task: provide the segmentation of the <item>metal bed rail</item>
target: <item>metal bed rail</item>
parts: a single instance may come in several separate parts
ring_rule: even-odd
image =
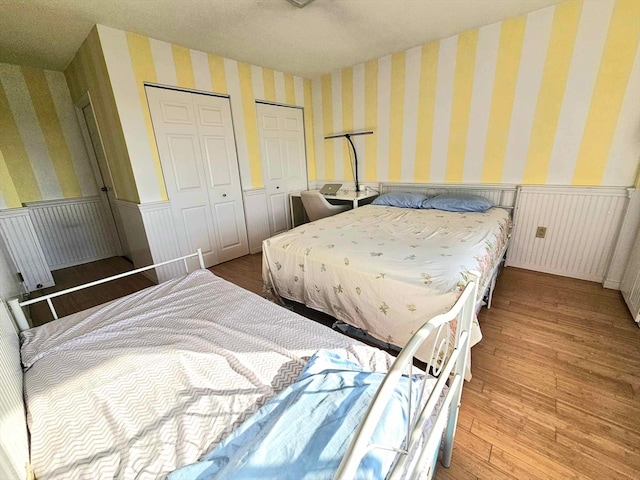
[[[32,299],[20,302],[18,298],[11,299],[7,302],[12,312],[19,330],[23,331],[31,328],[22,308],[39,302],[46,301],[55,321],[59,318],[51,300],[53,298],[105,283],[125,277],[136,274],[169,264],[182,261],[184,263],[185,273],[189,273],[189,266],[187,260],[193,258],[197,257],[199,262],[200,268],[205,268],[204,260],[201,249],[199,247],[195,253],[184,256],[122,273],[74,287]]]
[[[472,278],[452,308],[447,312],[433,318],[424,324],[411,338],[392,365],[375,395],[340,464],[334,480],[347,480],[355,478],[359,464],[367,453],[374,449],[383,449],[397,452],[398,456],[387,479],[420,478],[424,472],[427,460],[435,458],[445,429],[442,463],[445,467],[450,466],[465,370],[469,355],[469,335],[474,314],[480,274],[472,271]],[[405,427],[407,431],[404,444],[400,447],[375,444],[370,444],[370,439],[403,373],[407,370],[411,379],[414,356],[419,347],[431,336],[436,336],[426,371],[432,371],[437,380],[432,392],[424,392],[428,383],[424,381],[414,413],[409,402],[409,413]],[[425,441],[423,437],[426,425],[436,409],[448,382],[448,389],[435,415],[433,429]],[[457,319],[454,348],[450,352],[448,324]],[[409,399],[412,398],[411,386],[413,382],[409,381]],[[434,472],[429,470],[427,478],[431,478]],[[424,401],[424,395],[428,393],[429,397]]]

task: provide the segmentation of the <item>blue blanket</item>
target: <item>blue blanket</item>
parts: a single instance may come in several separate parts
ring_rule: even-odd
[[[232,479],[315,480],[332,479],[351,440],[385,374],[364,371],[362,367],[329,350],[320,350],[312,357],[297,381],[267,403],[199,462],[183,467],[169,475],[169,480],[215,479]],[[403,377],[372,437],[372,442],[401,447],[405,437],[408,408],[408,377]],[[358,471],[357,479],[383,479],[394,462],[395,453],[384,450],[376,449],[365,456]],[[417,404],[420,379],[413,377],[412,408]]]

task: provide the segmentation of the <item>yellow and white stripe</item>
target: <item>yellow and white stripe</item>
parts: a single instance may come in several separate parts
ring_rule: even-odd
[[[21,201],[14,183],[1,150],[0,151],[0,209],[13,208],[17,208],[21,207]]]
[[[97,191],[89,159],[82,139],[64,74],[28,67],[0,64],[0,147],[3,157],[0,167],[6,177],[0,182],[1,208],[18,207],[24,202],[79,197],[86,195],[95,195]]]
[[[399,174],[399,181],[412,182],[414,178],[417,137],[417,123],[419,107],[420,79],[420,74],[422,50],[420,46],[407,51],[405,60],[406,68],[404,92],[403,119],[402,141],[401,152],[402,150]]]
[[[510,127],[505,154],[505,158],[502,181],[506,183],[519,183],[523,177],[531,140],[537,104],[545,102],[538,102],[545,66],[545,61],[554,19],[554,9],[542,9],[528,15],[524,36],[522,50],[522,57],[527,61],[521,61],[516,88]],[[473,181],[480,181],[480,176],[474,177]],[[571,45],[563,47],[571,52]],[[546,127],[538,123],[538,127]]]
[[[454,36],[440,41],[436,85],[436,92],[434,108],[433,138],[430,161],[430,182],[444,182],[446,173],[449,131],[451,124],[452,106],[454,90],[455,66],[458,36]]]
[[[566,88],[558,121],[555,138],[549,162],[548,179],[553,179],[554,183],[571,184],[578,158],[578,154],[582,142],[595,84],[611,17],[613,4],[609,2],[583,2],[571,65],[566,83]]]
[[[492,91],[497,59],[497,55],[500,36],[500,24],[496,23],[479,29],[473,79],[473,88],[469,112],[468,128],[463,169],[463,182],[476,183],[481,183],[483,158],[485,150],[491,105]]]
[[[638,107],[640,103],[640,88],[627,88],[626,93],[618,119],[618,123],[613,140],[609,160],[606,165],[602,183],[606,185],[624,185],[628,178],[633,178],[637,173],[640,180],[640,169],[626,158],[627,152],[633,151],[639,143],[638,132]],[[640,85],[640,46],[636,54],[630,78],[629,85]]]
[[[339,133],[343,132],[342,123],[343,122],[342,111],[353,107],[352,106],[343,108],[342,99],[342,82],[341,71],[336,71],[331,76],[331,81],[330,85],[331,89],[332,113],[332,133]],[[345,140],[341,139],[328,139],[326,147],[333,148],[334,154],[334,160],[333,164],[334,174],[335,178],[343,178],[345,161],[344,153],[345,149]]]
[[[298,76],[295,80],[296,100],[297,102],[302,101],[304,106],[305,138],[306,142],[307,164],[307,173],[309,181],[317,179],[316,172],[315,147],[315,143],[313,123],[312,90],[311,80],[304,80],[300,79],[300,84],[303,84],[300,93],[298,87]]]
[[[391,118],[391,88],[392,66],[392,57],[389,55],[378,60],[377,79],[377,124],[374,130],[377,141],[377,163],[376,167],[377,175],[377,179],[388,179],[389,165],[390,161],[389,146],[389,142]]]
[[[97,26],[98,32],[121,124],[121,134],[126,144],[140,202],[148,202],[167,199],[163,177],[144,90],[144,82],[149,82],[189,89],[226,94],[230,96],[241,176],[244,188],[261,187],[263,183],[255,105],[256,100],[274,102],[302,107],[306,105],[309,129],[312,124],[312,113],[311,88],[306,89],[302,78],[175,45],[107,27]],[[313,151],[314,142],[312,132],[307,133],[307,152]],[[72,78],[78,73],[72,69],[67,76]],[[147,138],[147,142],[141,142],[140,138]]]
[[[313,133],[315,152],[315,177],[308,176],[310,180],[329,178],[326,174],[326,168],[327,160],[325,156],[324,133],[324,111],[322,95],[322,81],[321,77],[315,77],[311,82],[312,106],[312,115]],[[307,138],[311,135],[307,132]],[[317,111],[321,114],[316,114]]]
[[[502,21],[501,28],[491,106],[483,166],[482,182],[497,183],[501,182],[504,166],[504,161],[515,94],[515,88],[520,64],[526,21],[524,17],[516,17]]]
[[[365,127],[376,133],[362,140],[362,168],[368,181],[469,182],[619,186],[632,185],[640,154],[640,146],[632,133],[640,122],[638,95],[640,80],[636,67],[640,34],[640,3],[636,0],[573,0],[428,44],[326,75],[312,83],[313,96],[322,98],[313,111],[317,118],[333,121],[314,121],[317,138],[335,132],[335,120],[349,118],[351,108],[355,119],[356,111],[364,109]],[[325,179],[343,179],[337,151],[322,151],[316,141],[317,172],[323,171]],[[344,95],[344,84],[336,85],[335,78],[353,78],[353,98]]]
[[[113,183],[114,193],[118,199],[135,202],[139,199],[126,145],[122,133],[122,128],[116,107],[98,35],[97,28],[94,28],[85,40],[67,68],[65,75],[73,101],[76,102],[89,93],[94,113],[97,120],[104,149]]]
[[[363,63],[353,68],[352,79],[353,113],[353,118],[352,125],[353,131],[357,132],[366,130],[365,125],[365,68]],[[358,165],[359,181],[363,182],[365,178],[364,164],[363,161],[365,150],[365,142],[366,140],[364,136],[352,137],[358,156]]]

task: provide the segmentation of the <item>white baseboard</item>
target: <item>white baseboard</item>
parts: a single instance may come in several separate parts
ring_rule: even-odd
[[[619,281],[613,281],[604,279],[606,280],[603,283],[603,287],[609,289],[620,290],[621,282]]]

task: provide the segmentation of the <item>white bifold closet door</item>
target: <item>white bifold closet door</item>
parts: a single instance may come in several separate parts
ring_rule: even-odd
[[[291,193],[307,189],[307,173],[303,113],[300,108],[258,103],[257,110],[262,162],[263,175],[267,199],[267,209],[269,214],[270,234],[274,235],[290,228],[291,224],[289,202]]]
[[[200,247],[203,251],[206,265],[211,266],[249,253],[236,148],[229,99],[225,97],[194,93],[158,87],[145,86],[154,130],[166,186],[181,252],[186,255]]]

